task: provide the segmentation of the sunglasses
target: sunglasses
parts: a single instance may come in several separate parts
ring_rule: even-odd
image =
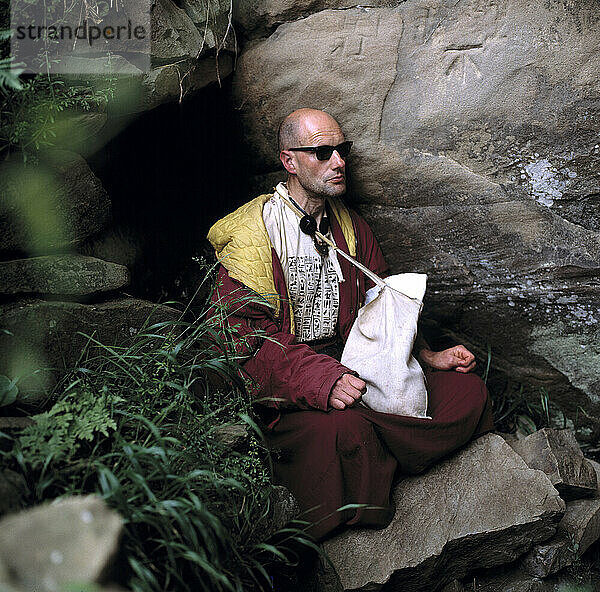
[[[334,151],[338,152],[339,156],[344,160],[348,155],[353,143],[352,141],[346,141],[336,146],[324,145],[313,147],[306,147],[288,148],[291,151],[314,152],[318,161],[325,161],[330,159]]]

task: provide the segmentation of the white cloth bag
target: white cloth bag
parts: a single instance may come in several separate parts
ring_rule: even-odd
[[[375,287],[368,291],[365,305],[360,309],[347,339],[341,359],[342,363],[358,373],[367,384],[367,389],[362,398],[363,404],[377,411],[421,418],[432,419],[427,414],[427,394],[424,375],[418,362],[411,354],[417,332],[417,322],[422,308],[427,276],[423,274],[408,273],[391,276],[384,280],[337,246],[328,238],[316,230],[315,235],[361,271],[375,283]],[[280,183],[275,190],[283,199],[285,204],[300,217],[306,213],[292,203],[285,187]]]
[[[427,414],[427,393],[424,374],[418,362],[411,354],[417,332],[417,323],[422,307],[427,278],[425,274],[408,273],[395,275],[382,280],[371,272],[369,276],[377,285],[367,292],[366,304],[360,309],[350,332],[341,357],[341,363],[357,372],[367,385],[367,389],[361,401],[371,409],[382,412],[414,417],[431,419]]]

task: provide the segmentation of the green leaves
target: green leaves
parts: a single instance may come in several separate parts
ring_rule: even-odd
[[[81,114],[92,111],[103,112],[108,103],[114,98],[115,81],[107,78],[98,88],[86,83],[66,85],[64,81],[40,74],[21,82],[19,77],[23,70],[20,65],[13,63],[12,58],[1,58],[0,63],[0,141],[0,148],[8,148],[11,152],[17,148],[23,153],[25,160],[35,159],[38,150],[67,143],[69,148],[73,149],[79,146],[78,142],[84,142],[81,126]]]

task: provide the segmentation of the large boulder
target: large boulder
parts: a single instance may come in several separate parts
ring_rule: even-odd
[[[123,529],[123,521],[117,513],[109,509],[102,500],[94,496],[65,498],[52,504],[44,505],[3,518],[0,522],[0,563],[4,565],[10,577],[8,583],[19,589],[49,592],[66,589],[74,584],[81,586],[104,582],[110,577]]]
[[[202,45],[202,38],[201,34],[185,11],[170,0],[153,0],[151,9],[152,21],[152,52],[157,64],[161,65],[192,57],[198,53]]]
[[[277,169],[276,132],[280,120],[295,107],[310,106],[326,109],[339,120],[348,138],[356,143],[351,160],[353,197],[374,228],[393,271],[416,271],[429,273],[429,291],[424,314],[483,352],[492,347],[492,366],[509,371],[515,380],[560,384],[557,402],[573,414],[578,405],[598,404],[600,340],[597,306],[600,252],[597,172],[600,152],[597,130],[600,83],[596,74],[600,65],[600,5],[586,1],[534,3],[523,0],[408,0],[393,7],[357,7],[344,10],[325,10],[278,27],[270,37],[250,45],[240,58],[233,86],[256,170],[268,173]]]
[[[62,150],[52,150],[43,154],[38,165],[26,165],[15,158],[3,163],[0,170],[0,253],[24,252],[29,254],[40,255],[71,248],[104,229],[110,220],[111,204],[106,192],[83,158],[75,153]]]
[[[230,75],[233,70],[233,58],[227,51],[217,56],[209,56],[197,61],[191,58],[182,64],[177,62],[171,65],[153,69],[144,78],[144,82],[142,98],[136,108],[140,110],[147,110],[166,102],[183,100],[184,96],[197,91],[212,83],[219,83]]]
[[[121,265],[104,261],[96,258],[72,254],[62,255],[44,256],[0,262],[0,294],[8,295],[27,294],[36,294],[86,296],[117,290],[129,284],[129,273],[126,267]]]
[[[85,364],[85,352],[90,348],[94,349],[94,343],[90,341],[90,337],[104,345],[125,344],[143,327],[153,323],[177,319],[180,313],[172,308],[133,298],[120,298],[103,303],[89,304],[31,299],[0,305],[0,373],[12,379],[19,378],[19,401],[33,403],[45,395],[66,370],[73,368],[77,362]]]
[[[461,578],[474,569],[509,563],[524,553],[536,542],[547,540],[556,531],[556,524],[564,514],[565,505],[544,473],[529,468],[500,436],[489,434],[470,444],[467,448],[420,476],[404,479],[393,492],[397,509],[391,525],[380,531],[365,529],[349,530],[324,543],[324,549],[335,567],[343,590],[377,590],[381,588],[406,592],[434,592],[453,580]]]
[[[181,101],[186,94],[195,92],[214,82],[219,82],[231,74],[237,48],[234,29],[232,25],[232,5],[230,0],[124,0],[119,6],[117,13],[113,11],[100,15],[96,26],[143,28],[143,35],[139,38],[125,33],[122,40],[113,39],[108,46],[96,44],[80,44],[74,49],[68,47],[68,53],[51,64],[51,71],[70,83],[89,85],[89,80],[99,80],[102,86],[113,92],[118,100],[111,102],[111,112],[128,116],[132,113],[150,109],[164,102]],[[108,136],[116,130],[107,130]]]
[[[231,4],[222,0],[185,0],[176,3],[171,0],[152,0],[151,7],[152,41],[151,48],[152,68],[143,77],[143,99],[139,108],[148,109],[164,102],[181,100],[185,94],[197,91],[211,83],[220,81],[230,75],[233,69],[233,58],[235,50],[234,34],[230,20]]]

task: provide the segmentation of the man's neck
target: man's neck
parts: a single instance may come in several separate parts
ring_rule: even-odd
[[[309,194],[299,183],[290,182],[288,178],[287,189],[289,194],[300,206],[306,213],[314,217],[318,224],[323,217],[325,210],[325,198]]]

